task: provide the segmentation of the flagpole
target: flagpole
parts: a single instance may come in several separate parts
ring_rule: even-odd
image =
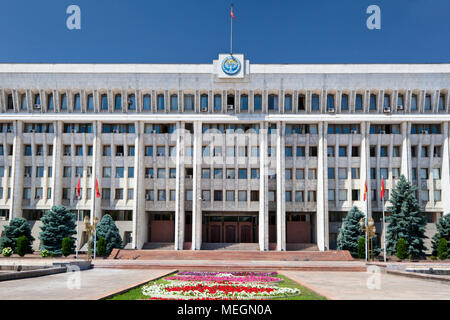
[[[233,25],[233,17],[234,16],[230,15],[231,25],[230,40],[230,55],[232,55],[232,41]],[[233,6],[232,4],[231,7],[231,11],[232,13]]]
[[[76,253],[75,258],[78,259],[78,251],[79,243],[78,239],[79,233],[79,214],[80,210],[79,209],[79,205],[80,195],[78,193],[78,184],[77,186],[77,208],[77,213],[76,230]]]
[[[387,260],[386,255],[386,236],[385,221],[385,217],[384,200],[384,195],[383,193],[382,203],[383,221],[383,238],[384,256],[384,262],[386,263]]]
[[[366,186],[366,210],[365,227],[365,247],[366,261],[369,261],[368,250],[368,221],[369,209],[368,200],[367,183]]]

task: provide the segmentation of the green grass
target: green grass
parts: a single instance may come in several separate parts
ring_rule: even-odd
[[[283,275],[278,274],[277,277],[281,278],[284,280],[278,284],[279,287],[296,288],[300,290],[301,294],[296,296],[286,297],[273,298],[273,300],[326,300],[326,298],[317,294],[317,293],[302,286],[291,279]],[[163,278],[158,279],[138,287],[130,290],[124,293],[116,295],[106,300],[139,300],[148,297],[142,294],[142,287],[147,284],[168,283],[168,281],[164,280],[165,277],[170,276],[177,273],[174,273],[167,275]]]

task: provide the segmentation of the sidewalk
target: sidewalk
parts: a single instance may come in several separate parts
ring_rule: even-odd
[[[349,272],[314,272],[292,271],[284,271],[281,273],[313,290],[314,289],[331,299],[346,300],[446,300],[450,300],[450,284],[438,283],[434,281],[412,278],[383,273]],[[376,288],[377,280],[379,280],[379,284],[378,289]]]
[[[77,273],[71,272],[52,275],[41,277],[0,282],[0,300],[93,300],[135,286],[142,284],[170,273],[176,270],[128,270],[106,269],[91,269]],[[78,289],[77,284],[78,276],[80,285]]]

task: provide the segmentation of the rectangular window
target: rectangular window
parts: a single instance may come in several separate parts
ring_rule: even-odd
[[[226,191],[226,201],[235,201],[235,192],[233,191]]]
[[[303,146],[299,146],[298,148],[297,146],[296,152],[296,156],[299,157],[305,157],[305,147]]]
[[[272,94],[268,96],[268,110],[278,110],[278,96],[276,95],[272,95]]]
[[[329,190],[328,191],[328,200],[331,201],[335,201],[335,190],[331,189]]]
[[[341,100],[341,110],[348,110],[349,108],[348,100],[348,96],[347,94],[343,94]]]
[[[262,96],[258,94],[257,93],[254,97],[254,110],[257,111],[261,111],[262,109]]]
[[[222,99],[221,95],[217,94],[215,95],[214,96],[214,109],[216,112],[220,112],[222,109]]]
[[[204,168],[202,170],[202,179],[210,179],[210,169]]]
[[[124,176],[124,167],[116,167],[116,172],[115,177],[118,178],[123,178]]]
[[[304,202],[304,196],[303,191],[296,191],[295,194],[295,202]]]
[[[251,170],[251,179],[259,179],[259,169],[253,168]]]
[[[238,179],[247,179],[247,169],[238,169]]]
[[[343,180],[347,179],[347,168],[338,168],[338,171],[339,179]]]
[[[146,111],[150,111],[151,109],[151,95],[149,94],[145,94],[143,97],[143,110]]]
[[[335,168],[330,168],[329,166],[328,171],[328,179],[335,179]]]
[[[184,110],[187,111],[193,111],[194,109],[194,95],[190,94],[185,94],[184,97]]]
[[[290,95],[285,95],[285,105],[284,107],[285,111],[292,111],[292,96]]]
[[[103,167],[103,172],[102,177],[105,178],[111,178],[111,167]]]
[[[312,103],[311,107],[312,111],[318,111],[319,109],[319,95],[315,94],[313,94],[311,100],[311,105]]]
[[[363,101],[362,96],[361,94],[357,94],[356,96],[355,105],[355,110],[359,111],[363,109]]]
[[[128,167],[128,178],[134,178],[134,167]]]

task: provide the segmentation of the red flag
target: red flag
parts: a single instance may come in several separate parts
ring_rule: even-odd
[[[364,201],[366,201],[367,195],[367,185],[365,180],[364,189]]]
[[[384,185],[384,179],[382,176],[381,187],[381,191],[380,196],[382,200],[384,197],[385,188]]]
[[[98,181],[96,178],[96,183],[95,187],[96,195],[97,198],[100,198],[101,195],[99,189]]]
[[[80,188],[81,190],[80,183],[80,177],[78,180],[76,192],[77,192],[78,199],[80,199],[80,193],[81,195]]]
[[[235,19],[236,19],[236,18],[233,12],[233,7],[231,7],[231,17]]]

